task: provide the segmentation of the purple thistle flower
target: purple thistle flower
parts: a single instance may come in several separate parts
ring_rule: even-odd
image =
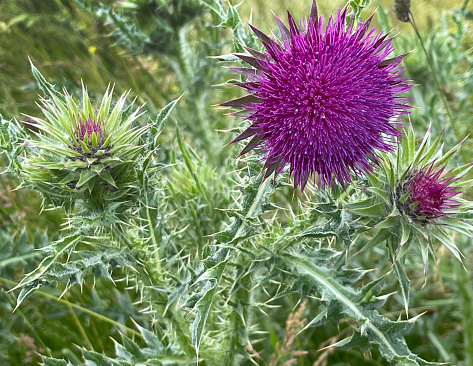
[[[103,133],[104,135],[103,127],[103,123],[101,122],[99,117],[95,114],[94,116],[90,116],[86,120],[82,120],[82,119],[79,115],[78,120],[76,124],[76,131],[75,135],[76,139],[84,141],[85,136],[87,136],[89,142],[93,133],[98,137],[100,142],[103,143]]]
[[[322,17],[318,18],[315,0],[308,20],[302,20],[300,30],[288,12],[289,29],[276,17],[281,36],[280,42],[271,39],[255,27],[251,27],[265,48],[265,54],[246,47],[252,56],[241,54],[236,55],[254,68],[236,67],[229,68],[246,77],[248,81],[236,84],[248,91],[249,95],[220,104],[224,106],[242,107],[248,110],[247,118],[253,124],[231,142],[253,137],[247,146],[241,151],[240,156],[255,148],[263,155],[265,179],[274,172],[277,176],[286,164],[290,164],[290,173],[294,178],[294,186],[304,188],[310,176],[317,174],[319,178],[319,187],[330,186],[335,182],[341,183],[351,182],[351,173],[358,175],[372,171],[372,164],[378,162],[378,152],[387,152],[393,150],[395,138],[400,135],[398,117],[409,112],[408,99],[399,96],[411,87],[403,76],[403,68],[399,66],[404,54],[390,59],[385,58],[393,51],[392,39],[369,27],[372,17],[355,27],[352,19],[346,28],[346,8],[338,13],[336,18],[330,17],[326,28],[322,23]]]
[[[451,186],[452,183],[459,179],[454,176],[445,176],[444,171],[446,166],[439,168],[438,164],[433,163],[419,169],[415,169],[407,175],[402,184],[397,189],[397,206],[410,218],[424,224],[434,219],[451,214],[448,210],[458,207],[460,203],[452,198],[460,193],[460,188],[455,186]]]

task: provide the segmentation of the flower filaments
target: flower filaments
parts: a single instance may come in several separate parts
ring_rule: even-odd
[[[454,176],[446,177],[444,173],[445,167],[439,167],[433,163],[431,164],[414,170],[408,173],[402,184],[398,184],[396,194],[396,203],[400,211],[413,220],[425,224],[430,222],[434,219],[451,214],[453,209],[459,205],[458,201],[451,199],[460,193],[459,187],[450,186],[456,180]]]
[[[93,155],[98,146],[103,144],[104,130],[103,122],[99,118],[96,113],[92,116],[89,116],[85,121],[78,117],[78,121],[75,124],[75,132],[74,137],[76,141],[82,141],[87,148],[80,147],[84,154],[89,154]],[[91,153],[87,153],[88,150]]]
[[[257,147],[263,156],[265,177],[273,173],[279,174],[286,164],[290,165],[290,173],[294,178],[294,185],[303,189],[311,175],[318,175],[320,186],[329,186],[334,182],[340,183],[351,182],[351,173],[358,174],[372,171],[372,164],[378,162],[378,153],[391,151],[399,131],[398,117],[408,112],[407,100],[399,95],[410,88],[403,76],[403,69],[399,65],[403,56],[386,59],[393,50],[392,39],[369,28],[371,18],[355,26],[352,20],[346,28],[346,9],[338,12],[337,18],[330,17],[326,28],[322,23],[322,17],[318,18],[315,0],[309,18],[302,22],[300,30],[289,13],[288,17],[289,29],[276,17],[281,35],[280,42],[271,39],[256,28],[251,27],[265,48],[265,54],[248,48],[251,55],[236,55],[254,68],[233,67],[232,69],[247,78],[247,82],[236,84],[248,90],[249,95],[220,104],[224,106],[243,107],[249,111],[247,119],[253,123],[232,142],[236,142],[251,137],[252,139],[239,155],[241,155]]]
[[[46,119],[30,117],[33,122],[29,123],[39,131],[35,133],[37,140],[26,139],[25,143],[27,152],[23,163],[22,176],[26,184],[41,192],[47,203],[71,209],[78,203],[92,211],[102,211],[114,204],[114,210],[123,211],[135,200],[137,174],[136,170],[137,162],[144,146],[139,144],[139,138],[150,126],[134,126],[136,119],[143,114],[140,107],[124,116],[124,109],[128,93],[123,94],[112,107],[112,97],[113,89],[107,89],[99,106],[93,107],[87,91],[83,88],[82,103],[78,104],[66,90],[63,94],[50,92],[49,99],[42,99],[42,111]]]

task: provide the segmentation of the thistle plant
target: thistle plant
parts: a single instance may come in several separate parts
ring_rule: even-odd
[[[134,65],[124,79],[116,78],[116,90],[129,81],[140,100],[146,100],[150,118],[124,94],[114,99],[112,86],[99,99],[86,90],[106,90],[107,80],[74,90],[74,82],[53,86],[32,66],[33,75],[44,95],[39,104],[44,117],[26,116],[24,123],[0,119],[0,150],[7,174],[0,181],[0,199],[7,206],[0,213],[9,223],[0,228],[0,313],[0,364],[89,365],[177,365],[202,366],[378,364],[434,366],[434,359],[461,365],[473,360],[472,329],[472,280],[462,266],[471,253],[472,221],[472,205],[464,189],[472,184],[470,167],[457,154],[464,141],[444,153],[442,141],[449,146],[448,129],[438,137],[429,129],[417,147],[413,126],[404,127],[403,116],[411,112],[410,87],[401,65],[404,55],[391,55],[398,42],[371,27],[371,17],[364,21],[359,17],[368,0],[350,1],[325,23],[313,2],[308,18],[297,21],[289,14],[287,26],[277,17],[273,37],[241,22],[238,7],[218,0],[164,1],[135,0],[112,5],[96,2],[75,7],[76,13],[99,21],[106,16],[105,32],[115,29],[91,55],[102,78],[108,64],[99,58],[106,54]],[[222,128],[240,133],[233,142],[249,139],[241,160],[224,159],[236,144],[215,153],[220,140],[212,130]],[[229,67],[243,79],[229,81],[248,92],[237,100],[236,88],[211,86],[225,71],[215,60],[249,65]],[[234,115],[244,117],[247,129],[241,131],[235,119],[221,116],[209,104],[210,96],[225,106],[241,108]],[[29,335],[31,361],[20,355],[22,334]],[[17,221],[14,203],[27,200],[32,207]],[[159,112],[157,106],[184,89],[185,103],[170,102]],[[34,201],[9,191],[16,186],[30,187]],[[157,29],[180,39],[162,47]],[[176,105],[175,126],[159,135]],[[150,8],[171,14],[169,22],[150,15]],[[237,54],[214,56],[232,43]],[[423,131],[417,120],[419,109],[412,109],[415,131]],[[437,254],[434,275],[427,277],[427,268]],[[61,215],[54,225],[39,227],[55,214]],[[293,178],[294,188],[283,181],[286,170]],[[150,78],[149,83],[133,82],[137,74]],[[433,309],[433,314],[420,315],[419,308]],[[234,38],[228,41],[224,27],[233,31]],[[41,222],[36,218],[43,197]],[[406,255],[419,248],[421,255]],[[205,15],[193,23],[196,13]]]
[[[160,165],[154,160],[153,155],[157,148],[157,137],[177,100],[170,103],[158,114],[156,121],[140,126],[136,121],[143,113],[140,107],[133,110],[133,102],[125,108],[128,92],[123,94],[115,104],[112,99],[113,88],[108,88],[99,104],[94,108],[86,88],[82,86],[82,101],[79,105],[68,92],[60,93],[46,81],[37,68],[31,65],[33,74],[44,93],[41,109],[46,119],[28,116],[27,124],[35,129],[31,138],[19,124],[13,121],[2,121],[1,138],[2,146],[11,162],[6,171],[16,173],[24,186],[40,192],[43,198],[43,207],[65,210],[68,220],[61,236],[43,249],[43,260],[38,268],[27,275],[16,287],[22,289],[17,302],[17,307],[39,287],[64,282],[66,291],[76,284],[82,285],[86,275],[92,272],[95,277],[110,277],[110,269],[118,267],[132,268],[142,274],[137,281],[142,285],[149,284],[149,273],[159,272],[160,265],[158,252],[154,254],[155,261],[149,261],[150,266],[147,272],[139,261],[143,254],[141,246],[150,240],[125,232],[131,225],[135,230],[153,235],[153,246],[157,246],[155,229],[160,224],[156,218],[156,207],[150,207],[149,203],[154,203],[155,192],[149,189],[149,182],[154,181]]]
[[[409,112],[408,100],[400,95],[410,89],[400,64],[404,55],[387,58],[393,51],[392,39],[370,27],[372,16],[366,21],[361,21],[355,24],[352,18],[346,25],[347,8],[338,11],[336,18],[330,17],[327,26],[323,26],[323,18],[318,16],[317,6],[314,0],[308,19],[301,21],[301,30],[288,12],[289,28],[276,16],[281,38],[275,41],[256,28],[250,26],[265,48],[264,52],[245,47],[250,54],[239,54],[235,55],[253,67],[229,67],[244,76],[248,81],[236,84],[247,90],[249,95],[220,104],[224,106],[241,107],[247,110],[246,118],[252,124],[231,142],[235,142],[253,137],[240,155],[255,149],[261,154],[266,178],[274,172],[278,174],[289,164],[289,172],[294,178],[294,186],[303,189],[311,175],[318,178],[319,186],[330,186],[334,183],[343,184],[352,182],[352,172],[356,175],[372,172],[374,164],[379,161],[379,153],[393,150],[395,137],[400,136],[398,117]]]

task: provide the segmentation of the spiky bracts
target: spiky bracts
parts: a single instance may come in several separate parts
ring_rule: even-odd
[[[459,187],[450,185],[458,179],[453,176],[446,177],[445,166],[439,166],[434,162],[426,166],[409,171],[403,181],[397,185],[395,194],[397,208],[411,219],[420,223],[428,223],[437,218],[451,214],[453,209],[459,205],[458,201],[451,199],[460,193]]]
[[[64,89],[64,95],[50,93],[49,99],[42,99],[42,111],[46,119],[29,116],[31,126],[39,132],[34,132],[38,139],[26,139],[25,144],[27,153],[23,163],[22,176],[26,184],[41,192],[47,202],[70,209],[78,202],[92,210],[101,210],[112,204],[121,210],[127,207],[126,203],[134,200],[132,192],[136,175],[134,164],[139,153],[144,148],[137,143],[139,138],[149,126],[142,127],[132,126],[142,113],[140,107],[131,113],[123,114],[128,93],[123,94],[113,107],[112,98],[113,88],[106,91],[99,106],[94,109],[85,88],[83,86],[82,102],[80,106]]]
[[[286,164],[290,165],[290,173],[294,178],[294,185],[303,189],[311,175],[318,175],[319,186],[329,186],[335,182],[342,184],[352,181],[352,172],[356,175],[372,171],[372,165],[379,161],[379,152],[391,151],[399,131],[398,117],[408,112],[407,100],[400,95],[410,88],[403,76],[403,68],[398,66],[404,55],[391,58],[386,58],[393,50],[392,39],[373,29],[369,29],[371,18],[354,26],[352,20],[346,28],[346,9],[338,12],[336,18],[330,17],[327,26],[323,26],[322,17],[318,17],[315,0],[309,18],[303,21],[300,30],[288,12],[289,29],[276,17],[281,36],[281,40],[273,40],[255,27],[251,27],[265,48],[264,53],[247,48],[251,55],[236,55],[253,67],[231,67],[234,71],[244,76],[249,81],[236,84],[248,91],[248,95],[220,104],[224,106],[245,108],[248,112],[247,118],[252,124],[232,142],[252,138],[240,155],[256,148],[263,156],[265,176],[280,173]]]
[[[394,236],[395,240],[389,244],[392,251],[391,255],[393,260],[400,260],[411,246],[420,247],[425,269],[430,251],[433,254],[432,242],[438,241],[447,247],[460,262],[462,254],[451,237],[451,230],[469,236],[473,236],[473,224],[466,214],[473,209],[473,203],[460,197],[462,190],[472,185],[473,181],[460,179],[473,167],[472,162],[448,171],[447,166],[459,150],[463,141],[444,154],[440,145],[442,133],[432,143],[430,127],[419,148],[415,150],[415,138],[413,129],[410,124],[405,137],[400,138],[400,143],[395,154],[385,154],[381,164],[383,168],[368,177],[371,186],[365,189],[373,194],[365,202],[347,205],[349,211],[369,219],[368,223],[374,228],[373,237],[368,246],[376,245]]]

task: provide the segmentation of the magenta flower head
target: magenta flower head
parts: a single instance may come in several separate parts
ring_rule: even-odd
[[[401,185],[398,185],[396,194],[398,202],[397,203],[398,208],[411,219],[420,223],[427,223],[434,219],[451,214],[460,203],[452,198],[460,193],[460,187],[450,185],[459,179],[454,176],[448,176],[449,172],[445,172],[445,166],[442,167],[437,164],[431,163],[431,164],[409,172]]]
[[[372,165],[379,160],[378,153],[391,151],[400,132],[399,116],[409,112],[408,100],[400,95],[410,88],[399,65],[404,55],[391,58],[386,58],[393,50],[392,39],[373,29],[369,29],[371,18],[355,26],[352,19],[346,27],[346,8],[338,13],[336,18],[330,17],[327,26],[323,26],[322,17],[318,17],[316,4],[314,0],[309,18],[302,21],[299,29],[292,17],[288,12],[289,29],[276,17],[281,36],[281,40],[273,40],[254,27],[251,27],[265,48],[265,53],[246,48],[252,55],[236,55],[253,67],[232,67],[231,69],[247,78],[247,82],[237,84],[248,91],[248,95],[220,104],[224,106],[243,107],[248,111],[247,119],[253,123],[232,142],[253,137],[239,156],[255,148],[263,155],[265,178],[274,173],[279,174],[288,163],[295,187],[304,188],[310,176],[318,177],[319,187],[331,186],[335,181],[342,185],[352,180],[352,172],[356,175],[372,171]]]

